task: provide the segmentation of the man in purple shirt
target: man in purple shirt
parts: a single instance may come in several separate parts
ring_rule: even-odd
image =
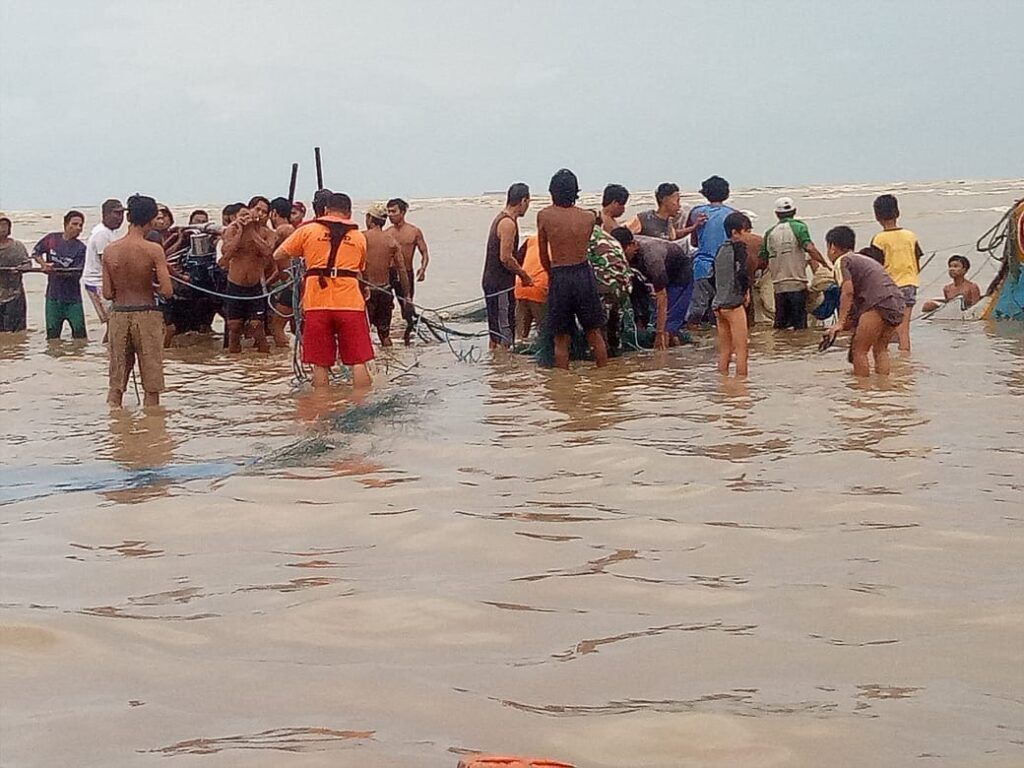
[[[45,308],[47,340],[60,339],[64,321],[68,322],[74,339],[87,339],[81,292],[79,283],[85,266],[86,246],[79,238],[84,226],[85,217],[80,211],[72,210],[63,217],[64,231],[51,233],[42,238],[33,249],[33,257],[48,274]]]

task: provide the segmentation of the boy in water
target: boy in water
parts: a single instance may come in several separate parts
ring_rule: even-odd
[[[890,194],[884,194],[875,199],[873,206],[876,220],[884,229],[872,239],[871,245],[880,249],[884,254],[884,265],[886,271],[903,294],[905,305],[903,320],[897,330],[899,349],[904,352],[909,352],[911,348],[910,333],[910,320],[919,284],[920,259],[923,254],[916,236],[913,232],[899,227],[898,222],[900,211],[896,197]]]
[[[853,334],[850,356],[855,376],[866,377],[870,373],[868,353],[873,355],[876,372],[885,376],[890,372],[889,343],[903,319],[906,303],[903,293],[887,273],[884,267],[869,257],[854,252],[855,234],[848,226],[837,226],[826,234],[827,254],[832,263],[838,263],[841,276],[841,293],[838,322],[824,333],[823,348],[830,346],[840,332],[851,330]]]
[[[736,210],[725,203],[731,193],[728,181],[719,176],[711,176],[702,183],[701,194],[708,200],[708,204],[694,207],[687,218],[687,229],[692,227],[691,244],[696,247],[693,263],[694,289],[687,316],[687,324],[695,331],[704,323],[711,321],[715,286],[713,276],[713,266],[719,247],[728,239],[724,229],[724,220]]]
[[[743,213],[735,211],[726,217],[723,224],[727,239],[717,250],[714,262],[714,294],[712,305],[716,320],[719,349],[718,372],[728,376],[731,359],[735,356],[737,377],[746,377],[748,373],[748,331],[746,307],[749,301],[748,291],[750,283],[747,262],[747,253],[742,234],[752,228],[750,219]]]
[[[966,257],[959,255],[952,255],[948,261],[948,273],[953,282],[943,288],[944,297],[941,301],[937,299],[927,301],[923,307],[923,312],[931,312],[937,309],[943,304],[960,296],[963,300],[963,308],[966,309],[981,301],[982,293],[980,287],[972,281],[966,279],[967,274],[971,267],[970,262]]]

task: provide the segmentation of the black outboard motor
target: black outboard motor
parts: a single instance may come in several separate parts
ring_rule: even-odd
[[[196,332],[208,333],[215,315],[222,313],[223,300],[205,291],[224,293],[227,281],[226,274],[217,264],[214,237],[207,226],[202,230],[191,230],[188,249],[177,262],[179,270],[188,277],[189,284],[174,283],[174,296],[169,302],[169,314],[177,333]]]

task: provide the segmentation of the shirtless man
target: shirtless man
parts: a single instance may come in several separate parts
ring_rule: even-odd
[[[624,214],[630,195],[627,188],[619,184],[608,184],[603,191],[601,214],[601,225],[604,230],[609,233],[620,226],[618,219]]]
[[[415,308],[413,304],[415,283],[423,281],[429,261],[428,248],[422,232],[418,227],[406,221],[405,216],[408,209],[408,203],[400,198],[393,198],[387,202],[388,217],[392,225],[388,230],[399,244],[402,252],[403,269],[407,275],[409,287],[407,293],[398,293],[403,289],[396,273],[392,283],[401,303],[403,317],[406,321],[406,330],[404,336],[404,344],[409,345],[416,317]],[[414,256],[418,248],[421,255],[420,269],[415,273],[415,281],[413,268]]]
[[[364,286],[367,312],[370,325],[376,328],[381,346],[392,347],[390,333],[394,303],[392,276],[397,276],[401,295],[408,295],[412,292],[410,275],[404,268],[401,248],[393,235],[394,229],[383,230],[388,220],[388,209],[384,203],[373,203],[368,208],[365,219],[366,263],[363,278],[373,286]]]
[[[549,188],[553,204],[540,211],[537,216],[538,240],[541,264],[550,274],[548,301],[548,321],[554,336],[555,366],[568,370],[570,341],[579,319],[593,352],[597,368],[607,364],[607,348],[601,330],[606,321],[593,270],[587,258],[589,243],[597,221],[593,212],[583,210],[575,205],[580,190],[575,174],[567,169],[561,169],[552,177]]]
[[[293,311],[292,304],[293,298],[292,287],[276,292],[269,300],[272,304],[272,312],[269,323],[275,346],[288,347],[290,342],[284,330],[291,320]],[[278,197],[270,202],[269,221],[275,236],[274,249],[280,246],[296,228],[291,222],[292,205],[285,197]],[[274,263],[268,276],[268,285],[278,285],[289,277],[287,273],[279,270]]]
[[[164,330],[163,316],[154,299],[153,286],[157,282],[159,294],[167,300],[174,294],[163,247],[145,239],[157,215],[157,205],[154,198],[136,195],[128,199],[127,212],[129,226],[128,235],[105,246],[102,262],[102,293],[104,298],[112,302],[108,323],[109,349],[109,389],[107,401],[112,408],[120,408],[127,383],[138,357],[146,407],[159,405],[160,393],[164,388],[162,351]]]
[[[235,219],[224,231],[222,242],[222,254],[217,264],[227,270],[227,287],[225,292],[233,298],[225,300],[225,314],[228,326],[228,352],[240,353],[243,332],[248,332],[255,341],[257,349],[261,352],[269,352],[270,348],[264,328],[266,308],[265,300],[260,298],[263,292],[262,281],[266,271],[271,264],[275,240],[274,231],[259,222],[259,213],[255,213],[246,206],[238,212]]]
[[[958,297],[962,297],[962,305],[965,310],[981,301],[982,295],[980,287],[974,282],[966,278],[971,266],[968,258],[961,255],[952,255],[947,262],[949,276],[952,278],[953,282],[943,287],[943,300],[934,299],[926,301],[923,308],[924,313],[933,312],[944,304],[953,300]]]
[[[746,308],[747,312],[748,328],[759,322],[765,322],[766,317],[774,321],[775,304],[774,299],[774,289],[767,262],[760,254],[763,243],[763,237],[755,233],[750,229],[741,229],[737,234],[737,240],[745,245],[748,282],[750,289],[750,301]]]

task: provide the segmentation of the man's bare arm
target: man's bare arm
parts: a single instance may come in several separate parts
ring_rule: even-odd
[[[706,220],[706,216],[701,214],[693,224],[687,224],[682,227],[677,228],[673,225],[670,232],[672,240],[678,240],[694,234],[699,226],[701,226]]]
[[[506,217],[498,225],[497,230],[500,245],[499,256],[501,263],[506,269],[519,277],[526,286],[531,286],[533,282],[531,277],[519,264],[515,258],[513,247],[517,226]]]
[[[103,298],[111,302],[114,298],[113,282],[109,272],[108,260],[104,259],[101,261],[102,271],[102,294]]]
[[[854,295],[854,289],[852,280],[848,279],[843,280],[841,291],[840,305],[838,315],[838,321],[835,327],[841,330],[849,330],[852,326],[852,311]]]
[[[418,248],[421,255],[421,263],[420,268],[417,274],[417,281],[423,281],[425,278],[425,272],[429,263],[429,259],[428,248],[421,229],[417,228],[417,232],[416,239],[414,243],[414,250]]]
[[[170,299],[173,295],[173,287],[167,262],[163,250],[160,246],[155,246],[158,250],[153,252],[153,263],[157,278],[158,290],[159,295],[166,299]]]
[[[223,266],[227,264],[237,251],[241,242],[242,228],[233,223],[225,229],[222,238],[222,254],[219,265]]]
[[[257,227],[253,234],[253,242],[256,253],[261,259],[266,258],[271,258],[275,248],[276,235],[273,230],[266,227]]]
[[[816,246],[813,242],[809,241],[804,245],[804,250],[810,258],[812,262],[824,267],[829,268],[829,266]]]

